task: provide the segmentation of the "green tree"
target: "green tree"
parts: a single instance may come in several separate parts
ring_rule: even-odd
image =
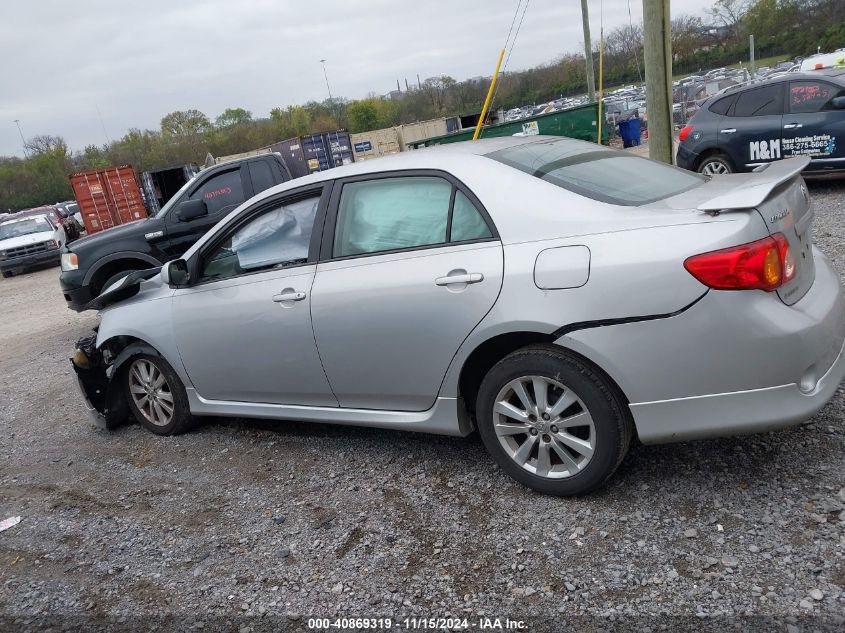
[[[216,118],[216,127],[221,128],[229,127],[231,126],[248,124],[252,122],[252,113],[249,111],[242,108],[228,108]]]
[[[354,133],[378,129],[380,121],[378,102],[376,99],[357,100],[350,103],[346,110],[349,123],[349,130]]]
[[[295,136],[311,133],[311,115],[306,109],[301,106],[294,106],[292,107],[288,107],[288,112],[290,119],[291,128]]]
[[[203,112],[193,109],[182,111],[176,111],[168,114],[160,120],[162,134],[178,137],[188,137],[200,135],[208,131],[211,126],[209,119]]]
[[[103,149],[95,145],[87,145],[83,151],[84,163],[87,168],[101,168],[109,166],[109,161]]]

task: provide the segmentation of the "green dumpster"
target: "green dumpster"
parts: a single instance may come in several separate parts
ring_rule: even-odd
[[[481,138],[512,136],[518,133],[529,135],[537,134],[567,137],[596,142],[597,138],[597,103],[591,103],[545,114],[541,114],[520,120],[483,127]],[[409,148],[414,149],[443,144],[471,140],[474,132],[474,127],[454,133],[420,140],[408,144]],[[602,128],[602,139],[605,143],[609,138],[610,126],[606,124]]]

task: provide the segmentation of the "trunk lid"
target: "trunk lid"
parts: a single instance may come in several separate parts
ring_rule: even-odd
[[[719,181],[721,192],[714,197],[699,204],[698,209],[706,212],[717,213],[756,209],[765,223],[770,234],[781,233],[787,238],[796,269],[794,278],[776,290],[781,300],[788,305],[796,303],[808,292],[814,282],[815,274],[811,228],[813,216],[808,190],[800,174],[810,161],[806,156],[769,163],[762,171],[717,177],[713,181]],[[729,190],[723,187],[730,183]]]

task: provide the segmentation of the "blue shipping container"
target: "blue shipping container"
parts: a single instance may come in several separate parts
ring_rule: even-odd
[[[335,131],[301,136],[276,143],[270,146],[270,150],[281,153],[294,178],[354,162],[353,154],[349,135],[344,129]]]

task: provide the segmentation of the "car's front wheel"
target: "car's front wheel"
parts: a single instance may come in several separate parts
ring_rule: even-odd
[[[187,431],[193,423],[184,386],[178,376],[166,360],[158,356],[143,354],[134,357],[128,362],[129,366],[125,374],[126,398],[135,417],[142,426],[158,435],[175,435]]]
[[[482,382],[476,408],[478,429],[486,448],[498,464],[514,479],[541,493],[564,496],[586,493],[604,484],[615,471],[628,450],[632,434],[632,424],[627,406],[616,388],[594,368],[579,358],[551,346],[525,348],[510,354],[493,367]]]
[[[707,175],[716,175],[729,174],[735,171],[731,162],[724,154],[713,154],[704,158],[700,163],[698,167],[698,172]]]

